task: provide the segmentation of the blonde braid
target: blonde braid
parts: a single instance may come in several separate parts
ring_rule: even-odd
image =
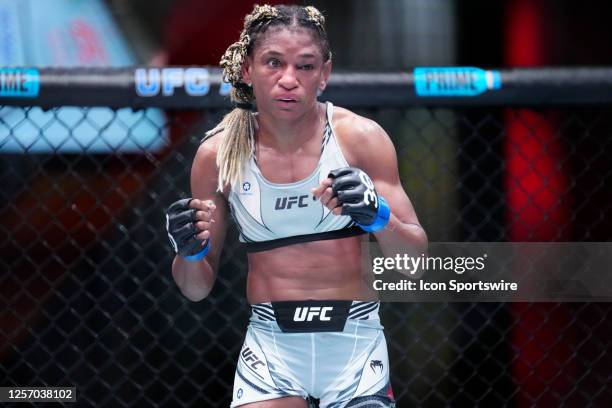
[[[225,129],[224,137],[218,148],[216,163],[219,169],[218,184],[217,190],[222,192],[226,184],[232,186],[242,181],[243,169],[244,165],[250,158],[254,151],[254,143],[256,124],[254,116],[251,111],[241,108],[235,108],[223,118],[221,122],[213,129],[206,134],[210,135]],[[253,11],[245,17],[244,26],[238,41],[230,45],[220,60],[220,65],[223,69],[223,79],[233,85],[230,98],[233,102],[242,103],[252,103],[255,99],[252,87],[242,81],[242,67],[247,56],[252,39],[248,34],[255,25],[264,23],[278,17],[279,13],[277,9],[268,5],[255,5]]]
[[[266,5],[260,6],[256,4],[254,7],[253,12],[245,17],[244,27],[244,31],[248,31],[256,22],[262,22],[267,20],[271,20],[280,16],[279,12],[274,6]]]
[[[254,96],[251,89],[242,81],[242,67],[247,54],[247,50],[251,39],[244,29],[238,41],[231,44],[223,55],[220,61],[220,65],[223,70],[223,80],[232,84],[233,88],[231,95],[231,100],[235,102],[247,103],[254,100]]]
[[[309,21],[313,23],[321,33],[325,34],[325,18],[321,12],[316,8],[312,6],[303,7]],[[326,60],[331,60],[332,56],[331,50],[328,55],[323,57]]]
[[[311,21],[316,25],[322,30],[324,30],[325,23],[325,19],[323,15],[319,10],[312,6],[306,6],[304,9],[307,15],[309,20]]]

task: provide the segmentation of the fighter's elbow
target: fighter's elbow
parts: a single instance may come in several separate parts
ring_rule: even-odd
[[[428,237],[425,231],[421,225],[412,223],[407,225],[406,231],[409,236],[409,240],[414,251],[418,253],[426,253],[428,248]]]
[[[210,293],[212,288],[183,288],[179,287],[180,292],[184,297],[193,302],[198,302],[206,298]]]
[[[201,301],[209,295],[212,290],[215,278],[214,277],[215,273],[207,273],[201,269],[189,270],[183,267],[180,267],[176,262],[172,270],[172,276],[181,294],[189,300],[195,302]]]
[[[429,240],[428,242],[428,237],[426,231],[420,226],[416,229],[415,234],[415,239],[417,243],[417,245],[421,248],[423,252],[426,252],[428,248]]]

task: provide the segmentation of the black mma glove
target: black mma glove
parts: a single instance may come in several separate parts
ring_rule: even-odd
[[[377,195],[374,185],[369,176],[360,169],[351,167],[346,167],[332,170],[327,177],[332,178],[332,185],[333,195],[337,196],[342,208],[342,215],[348,215],[363,229],[368,232],[375,232],[383,228],[388,222],[390,214],[390,209],[386,202],[382,197]]]
[[[207,254],[210,247],[210,240],[207,240],[206,246],[202,247],[202,241],[195,237],[199,232],[195,225],[197,221],[196,216],[196,209],[189,207],[189,203],[192,199],[188,198],[179,200],[170,205],[166,212],[166,226],[169,239],[176,253],[188,260],[193,261],[197,261],[203,258]]]

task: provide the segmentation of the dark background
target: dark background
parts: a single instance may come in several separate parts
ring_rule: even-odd
[[[244,297],[244,254],[238,246],[227,244],[219,279],[211,296],[203,302],[189,303],[179,294],[170,277],[171,253],[164,234],[163,208],[188,192],[188,177],[191,160],[203,131],[211,127],[223,112],[170,112],[167,125],[173,144],[164,154],[54,155],[4,155],[0,163],[1,196],[0,287],[0,385],[78,385],[79,406],[228,406],[235,363],[249,312]],[[392,137],[397,149],[402,180],[432,241],[609,241],[612,227],[611,122],[608,107],[568,107],[551,109],[542,107],[429,109],[425,107],[390,109],[384,107],[358,112],[379,121]],[[393,382],[401,406],[607,406],[610,396],[610,305],[605,303],[473,304],[405,304],[384,305],[382,314],[393,362]],[[326,15],[336,70],[409,70],[412,66],[456,65],[507,67],[611,65],[612,5],[605,1],[457,1],[452,0],[313,1]],[[253,1],[157,0],[107,1],[142,65],[216,65],[225,48],[239,37],[243,16],[252,9]],[[514,185],[522,171],[541,179],[554,200],[539,200],[537,185]],[[533,201],[527,208],[521,206],[521,190]]]
[[[489,66],[582,65],[607,65],[612,61],[610,50],[612,5],[604,0],[581,2],[569,0],[524,0],[492,1],[479,0],[463,1],[456,0],[404,1],[345,0],[298,2],[317,6],[326,16],[337,68],[363,68],[363,60],[369,60],[368,67],[377,68],[405,69],[411,66],[439,64]],[[226,46],[237,39],[244,15],[251,10],[253,1],[238,0],[230,2],[187,0],[107,0],[126,32],[144,61],[158,50],[165,50],[169,55],[169,61],[174,64],[205,64],[216,65]],[[532,42],[540,42],[545,45],[539,49],[538,61],[514,61],[511,52],[517,48],[532,48]],[[352,47],[357,47],[359,55],[349,55]],[[522,33],[523,37],[512,37],[512,31]]]

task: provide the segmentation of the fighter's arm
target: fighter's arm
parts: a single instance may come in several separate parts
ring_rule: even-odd
[[[390,209],[389,221],[384,228],[377,230],[374,234],[382,249],[385,256],[393,257],[397,254],[419,255],[427,250],[427,236],[419,221],[413,206],[400,182],[396,152],[392,142],[386,132],[375,122],[351,113],[336,125],[336,133],[339,139],[343,150],[352,167],[360,169],[370,177],[374,185],[377,195],[384,198]],[[342,211],[342,203],[331,189],[332,179],[329,178],[323,181],[315,193],[328,208],[333,208],[334,214],[339,215]]]
[[[354,144],[354,149],[357,166],[367,173],[373,181],[378,195],[384,197],[391,209],[388,225],[374,234],[386,256],[393,256],[397,253],[408,253],[412,255],[419,255],[427,250],[427,236],[419,221],[413,206],[400,181],[396,150],[391,140],[387,134],[376,122],[363,118],[358,118],[355,127],[356,136],[360,141]]]
[[[196,238],[202,247],[206,244],[206,240],[210,240],[208,254],[201,260],[188,260],[184,257],[177,254],[172,264],[172,275],[177,285],[184,296],[193,301],[198,301],[208,296],[215,282],[221,253],[227,229],[228,211],[225,197],[217,190],[216,146],[220,135],[208,140],[200,145],[192,164],[190,182],[193,199],[189,203],[189,207],[196,210]]]

